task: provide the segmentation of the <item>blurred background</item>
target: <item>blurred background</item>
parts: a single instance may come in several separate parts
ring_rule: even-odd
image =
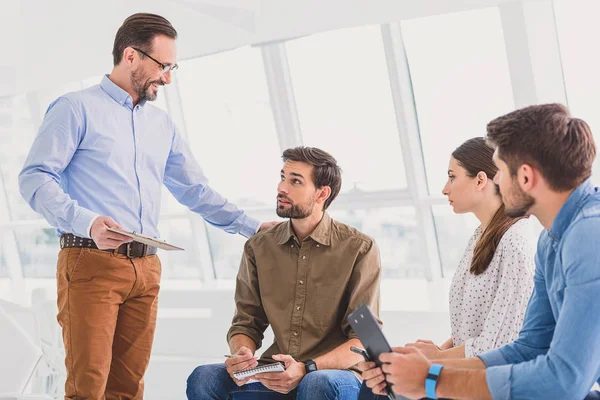
[[[162,0],[129,1],[9,0],[0,3],[2,50],[0,60],[0,390],[61,396],[64,376],[60,335],[55,318],[57,239],[53,229],[22,200],[16,179],[50,102],[62,94],[95,85],[112,69],[112,43],[117,29],[128,14],[151,11],[167,17],[178,31],[179,67],[170,86],[161,88],[155,104],[169,113],[189,141],[212,186],[251,215],[264,221],[275,220],[275,199],[283,149],[300,145],[319,147],[333,154],[343,169],[343,189],[329,214],[377,239],[383,264],[382,315],[389,340],[398,345],[420,338],[442,341],[449,337],[448,285],[468,240],[479,223],[472,215],[454,215],[442,194],[450,153],[467,138],[484,135],[487,122],[500,115],[530,104],[557,102],[568,104],[572,113],[600,131],[600,55],[596,40],[600,35],[600,2],[593,0],[440,0],[400,1]],[[146,399],[184,399],[186,377],[197,364],[221,360],[227,349],[225,337],[233,311],[233,287],[245,238],[218,231],[177,203],[165,188],[160,229],[162,238],[187,249],[180,253],[160,252],[163,265],[162,290],[154,350],[146,380]],[[1,353],[20,346],[26,350],[18,368]],[[542,227],[534,220],[531,233],[536,236]]]

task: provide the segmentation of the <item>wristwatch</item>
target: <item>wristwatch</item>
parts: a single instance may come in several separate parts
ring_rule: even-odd
[[[307,374],[311,372],[317,371],[317,367],[316,363],[312,360],[308,359],[310,360],[307,360],[303,361],[304,365],[305,365],[306,373]]]
[[[425,381],[425,389],[427,398],[432,399],[438,399],[436,396],[436,388],[440,373],[444,366],[437,364],[432,364],[429,369],[428,374]]]

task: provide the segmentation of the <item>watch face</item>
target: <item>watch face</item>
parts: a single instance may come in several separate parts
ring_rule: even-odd
[[[311,360],[308,360],[304,362],[304,363],[306,367],[306,371],[307,373],[316,371],[317,369],[316,363],[315,362]]]

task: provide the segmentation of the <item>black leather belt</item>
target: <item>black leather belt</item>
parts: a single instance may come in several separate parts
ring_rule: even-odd
[[[137,258],[156,254],[158,248],[135,241],[123,244],[115,249],[103,249],[103,251],[111,252],[121,254],[126,256],[129,258]],[[68,248],[88,248],[99,249],[92,239],[83,238],[70,234],[63,234],[60,239],[60,245],[61,249]]]

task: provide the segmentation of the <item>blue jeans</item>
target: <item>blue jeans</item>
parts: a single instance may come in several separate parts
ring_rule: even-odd
[[[363,382],[362,386],[361,386],[358,398],[358,400],[387,400],[388,398],[387,396],[377,395],[373,394],[371,390],[367,385],[366,387],[366,382]]]
[[[189,400],[236,400],[263,399],[267,400],[276,399],[292,399],[305,400],[309,399],[346,400],[356,400],[358,395],[361,384],[359,380],[353,373],[343,370],[325,370],[312,372],[304,377],[297,388],[288,394],[281,394],[267,388],[260,383],[252,383],[238,387],[229,375],[224,364],[210,364],[197,367],[188,378],[186,394]]]
[[[371,389],[367,387],[365,383],[361,387],[359,395],[358,400],[388,400],[387,396],[374,395],[371,390]],[[584,400],[600,400],[600,391],[593,391],[588,394]],[[397,400],[403,396],[396,395]]]
[[[376,395],[372,393],[371,389],[367,386],[365,382],[363,382],[362,386],[361,386],[358,398],[358,400],[388,400],[388,397],[383,395]],[[408,399],[400,395],[396,394],[395,395],[395,400],[399,400]]]
[[[358,400],[387,400],[388,398],[387,396],[377,395],[373,394],[370,388],[368,386],[367,387],[365,382],[363,382],[362,386],[361,386],[358,398]]]

